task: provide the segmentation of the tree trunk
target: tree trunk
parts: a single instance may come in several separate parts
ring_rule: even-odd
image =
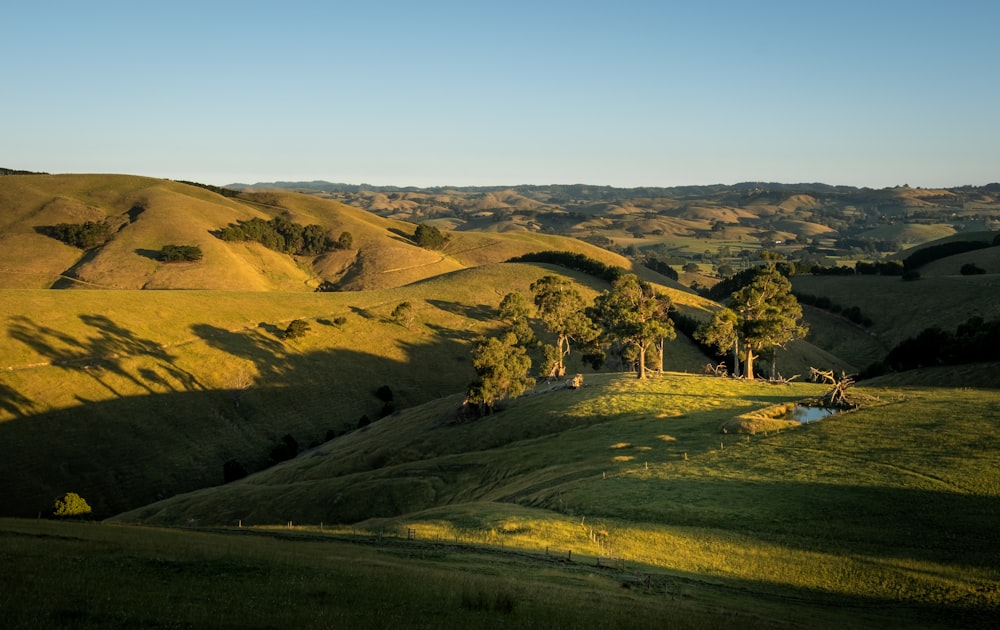
[[[646,378],[645,361],[645,356],[647,345],[645,344],[637,344],[639,349],[638,364],[638,377],[640,380]]]
[[[749,380],[754,380],[753,361],[756,357],[753,353],[751,348],[747,347],[746,350],[746,358],[744,362],[745,372],[745,377]]]
[[[732,350],[732,356],[733,364],[731,373],[733,377],[738,377],[740,374],[740,365],[739,352],[738,341],[733,343]]]

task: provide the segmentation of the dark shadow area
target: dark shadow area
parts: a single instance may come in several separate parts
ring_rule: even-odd
[[[359,418],[381,418],[386,406],[372,391],[378,384],[392,387],[394,407],[400,409],[463,390],[469,379],[468,365],[449,362],[433,370],[414,371],[413,366],[440,363],[440,357],[464,354],[461,342],[444,336],[425,345],[406,344],[407,361],[397,361],[364,353],[363,349],[302,352],[277,340],[258,328],[234,332],[206,324],[193,325],[192,332],[210,347],[245,361],[245,367],[213,377],[224,384],[206,388],[195,376],[176,366],[176,358],[161,346],[102,315],[81,316],[90,333],[73,336],[21,317],[10,322],[9,335],[44,356],[52,365],[33,369],[78,372],[98,382],[113,398],[95,402],[93,395],[75,395],[80,406],[38,413],[39,405],[9,387],[0,387],[0,407],[16,417],[0,424],[0,495],[4,496],[0,516],[32,517],[51,508],[54,497],[69,490],[80,494],[92,505],[95,517],[102,518],[180,493],[223,483],[223,464],[236,460],[251,473],[271,465],[275,444],[288,434],[304,449],[359,427]],[[144,395],[122,395],[140,389]]]
[[[496,308],[486,305],[476,305],[474,306],[434,299],[425,299],[427,303],[443,311],[463,317],[480,321],[488,321],[496,317]]]
[[[411,245],[416,246],[413,236],[397,228],[388,228],[388,232],[394,235],[393,239]]]
[[[362,307],[351,306],[350,311],[368,320],[379,320],[383,319],[380,315],[368,309],[360,308]]]
[[[139,248],[133,251],[138,255],[145,258],[156,261],[160,261],[161,254],[160,250],[153,250]]]
[[[0,383],[0,409],[4,410],[15,416],[24,417],[32,414],[37,408],[36,403],[9,386]]]

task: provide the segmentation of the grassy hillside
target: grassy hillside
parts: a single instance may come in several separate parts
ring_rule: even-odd
[[[456,235],[441,252],[420,248],[410,241],[415,225],[312,196],[290,193],[248,193],[228,198],[200,187],[158,179],[110,175],[0,176],[0,280],[0,288],[194,289],[269,291],[312,291],[325,280],[344,290],[364,290],[395,287],[467,267],[497,262],[542,249],[562,249],[585,254],[617,266],[632,267],[626,259],[578,240],[527,233]],[[275,252],[255,243],[224,242],[212,234],[228,225],[253,218],[268,220],[280,214],[301,225],[320,224],[334,239],[344,231],[353,235],[352,247],[317,256],[297,257]],[[101,246],[86,252],[39,233],[37,229],[60,224],[111,221],[116,229],[113,239]],[[169,244],[197,245],[205,255],[199,262],[166,264],[156,260],[160,248]]]
[[[821,385],[775,385],[669,374],[644,382],[613,375],[587,377],[582,390],[563,389],[514,401],[502,413],[473,423],[450,425],[447,413],[457,400],[434,402],[337,439],[280,466],[238,482],[176,497],[121,516],[122,521],[167,524],[257,525],[295,523],[301,526],[361,521],[343,531],[386,533],[428,541],[473,543],[540,554],[555,549],[584,565],[601,557],[622,558],[633,572],[652,574],[659,593],[690,590],[699,602],[706,588],[726,591],[716,602],[721,608],[811,627],[962,624],[987,617],[1000,603],[1000,558],[994,548],[991,515],[1000,493],[1000,434],[993,419],[1000,410],[1000,395],[993,390],[866,389],[871,406],[796,428],[756,435],[724,434],[719,428],[736,414],[818,394]]]
[[[882,348],[889,348],[929,327],[938,326],[946,330],[952,330],[972,316],[980,316],[987,320],[1000,318],[1000,303],[994,297],[998,283],[997,275],[921,277],[918,281],[904,282],[898,277],[864,276],[801,276],[792,277],[793,290],[807,294],[826,297],[845,308],[856,306],[873,321],[873,326],[867,329],[841,322],[838,329],[843,334],[827,336],[825,341],[813,336],[809,339],[834,354],[845,358],[855,357],[855,361],[872,358]]]
[[[54,498],[71,489],[88,497],[99,514],[107,515],[186,490],[221,483],[224,461],[235,460],[252,472],[270,464],[269,451],[288,433],[304,448],[392,411],[463,391],[474,376],[469,357],[471,339],[500,325],[491,316],[504,295],[517,289],[528,296],[530,284],[542,276],[566,271],[540,265],[503,264],[474,267],[395,289],[342,293],[175,291],[79,291],[11,290],[2,292],[0,316],[5,332],[0,338],[0,483],[5,494],[4,514],[34,515],[51,507]],[[708,359],[684,337],[668,349],[668,368],[698,372]],[[706,313],[710,303],[688,292],[667,288],[685,312]],[[302,340],[282,340],[282,331],[295,319],[305,320],[312,329]],[[414,321],[404,324],[393,321],[390,312],[404,300],[413,304]],[[590,299],[603,283],[577,274],[568,274]],[[391,408],[373,394],[382,385],[392,389]],[[576,353],[570,369],[581,370]]]

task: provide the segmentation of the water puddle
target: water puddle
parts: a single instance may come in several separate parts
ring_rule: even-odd
[[[801,405],[796,405],[784,418],[796,421],[804,424],[827,417],[834,414],[838,413],[841,409],[822,407],[813,407]]]

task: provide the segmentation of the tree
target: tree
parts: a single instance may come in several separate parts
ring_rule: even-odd
[[[341,249],[350,249],[353,245],[353,237],[351,233],[347,231],[342,231],[337,240],[337,246]]]
[[[533,283],[530,288],[534,295],[534,303],[537,308],[539,317],[550,332],[556,335],[556,343],[553,349],[546,349],[545,355],[546,361],[543,372],[555,377],[561,377],[566,373],[565,358],[569,355],[571,342],[585,345],[593,342],[598,338],[600,331],[585,313],[585,304],[583,298],[570,282],[557,276],[548,275]]]
[[[285,339],[297,339],[305,336],[310,330],[309,324],[305,321],[300,319],[296,319],[289,323],[283,334]]]
[[[405,301],[398,304],[393,310],[390,315],[393,321],[402,325],[408,328],[412,322],[414,315],[414,309],[412,305],[409,301]]]
[[[441,249],[447,240],[446,236],[437,228],[434,226],[422,223],[417,226],[414,236],[414,241],[418,246],[429,249]]]
[[[79,495],[73,492],[69,492],[55,501],[53,511],[54,516],[62,518],[77,517],[81,517],[92,512],[91,506]]]
[[[750,283],[734,292],[731,297],[729,307],[737,316],[739,338],[742,343],[746,379],[754,379],[753,362],[764,350],[772,350],[785,345],[789,341],[804,337],[807,331],[806,327],[799,323],[802,317],[802,308],[792,293],[790,281],[776,269],[773,264],[757,270]]]
[[[498,402],[504,399],[517,397],[535,385],[535,380],[528,375],[531,367],[531,361],[525,349],[517,344],[517,340],[514,334],[508,333],[500,338],[485,338],[478,341],[473,350],[472,361],[478,377],[469,387],[467,399],[468,403],[478,405],[483,414],[491,413]]]
[[[508,327],[508,331],[513,333],[517,338],[519,345],[527,347],[535,343],[536,338],[528,319],[530,311],[527,299],[519,292],[515,291],[507,294],[503,299],[498,307],[497,316],[500,320],[506,323]]]
[[[201,260],[203,257],[203,253],[199,245],[166,245],[161,248],[159,255],[159,260],[163,262],[189,262]]]
[[[733,360],[732,375],[739,376],[739,322],[737,314],[729,308],[724,308],[714,313],[711,321],[698,327],[694,334],[695,339],[704,344],[716,348],[720,353],[731,352]]]
[[[595,299],[594,306],[588,311],[592,319],[602,328],[607,339],[622,346],[628,357],[636,361],[639,379],[645,379],[646,355],[648,350],[655,344],[660,344],[660,367],[662,368],[662,345],[666,340],[676,338],[672,320],[668,316],[670,301],[668,297],[657,293],[651,285],[632,274],[626,274],[614,282],[610,290],[604,292]]]

